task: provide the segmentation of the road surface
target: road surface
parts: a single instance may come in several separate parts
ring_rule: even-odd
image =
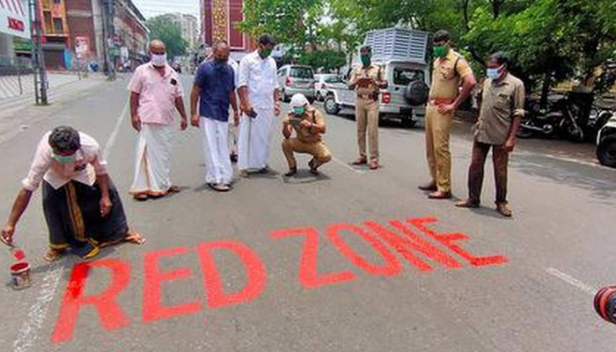
[[[616,239],[614,235],[616,171],[598,166],[592,159],[592,147],[545,141],[521,141],[510,165],[510,199],[515,219],[502,219],[493,209],[492,171],[488,162],[482,209],[472,211],[455,209],[453,201],[430,201],[416,187],[427,180],[423,130],[384,126],[380,133],[383,168],[374,172],[347,164],[357,157],[354,120],[327,115],[328,131],[326,141],[336,159],[322,168],[322,176],[312,177],[305,168],[295,180],[281,177],[287,168],[280,148],[281,137],[277,123],[273,136],[271,166],[277,173],[238,180],[230,194],[216,194],[204,186],[204,164],[199,130],[193,129],[177,135],[172,166],[172,180],[184,190],[166,199],[137,203],[126,193],[132,181],[135,137],[127,116],[126,78],[81,92],[39,114],[36,107],[20,110],[21,128],[1,143],[0,217],[4,222],[41,135],[55,126],[69,124],[96,137],[105,150],[114,182],[121,193],[131,226],[148,238],[144,247],[128,245],[103,250],[100,256],[88,264],[70,256],[50,266],[41,259],[48,242],[39,191],[17,229],[16,241],[26,252],[33,267],[34,287],[18,292],[9,288],[9,251],[0,256],[6,284],[0,287],[1,316],[0,345],[2,351],[385,351],[519,352],[606,351],[616,344],[615,328],[600,320],[592,306],[593,293],[601,286],[616,283]],[[457,124],[452,142],[454,195],[464,198],[471,145],[467,124]],[[190,76],[182,79],[188,89]],[[301,167],[309,158],[299,157]]]

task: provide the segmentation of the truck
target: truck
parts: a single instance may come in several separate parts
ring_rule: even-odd
[[[363,43],[372,47],[372,61],[383,69],[389,84],[387,89],[382,89],[379,96],[380,102],[380,120],[397,120],[407,127],[413,127],[417,122],[425,117],[425,105],[428,100],[430,80],[430,66],[427,60],[427,52],[429,33],[422,31],[396,27],[368,32]],[[324,103],[324,108],[328,114],[336,115],[345,109],[355,109],[356,101],[356,93],[348,88],[348,81],[352,70],[360,64],[358,60],[359,55],[355,55],[353,63],[340,69],[339,79],[335,82],[329,84]]]

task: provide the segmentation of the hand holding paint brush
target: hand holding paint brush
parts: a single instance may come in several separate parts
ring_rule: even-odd
[[[0,235],[0,240],[5,244],[10,247],[13,247],[13,237],[15,230],[16,229],[12,226],[7,225],[2,231]]]

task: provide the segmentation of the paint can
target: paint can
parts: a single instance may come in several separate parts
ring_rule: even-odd
[[[30,267],[29,263],[25,262],[21,262],[15,264],[10,267],[12,282],[14,290],[20,290],[25,289],[31,286]]]

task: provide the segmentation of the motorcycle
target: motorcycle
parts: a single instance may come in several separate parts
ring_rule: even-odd
[[[530,138],[539,135],[548,138],[554,138],[558,136],[562,136],[576,142],[581,142],[585,140],[586,133],[581,122],[582,110],[580,106],[574,103],[566,96],[548,104],[548,109],[543,109],[539,101],[532,99],[527,99],[527,112],[521,123],[520,127],[517,134],[519,138]]]

